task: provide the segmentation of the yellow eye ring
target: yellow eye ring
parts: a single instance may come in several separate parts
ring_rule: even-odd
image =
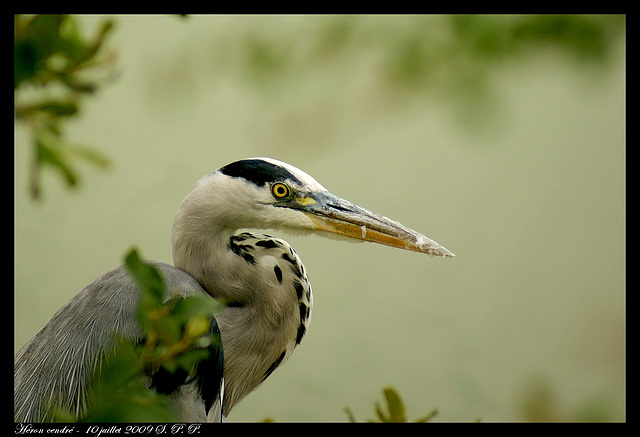
[[[290,188],[287,185],[283,183],[276,183],[272,185],[271,190],[274,197],[278,199],[282,199],[286,198],[290,196],[291,192]]]

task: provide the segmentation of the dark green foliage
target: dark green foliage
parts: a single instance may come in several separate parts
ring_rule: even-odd
[[[14,16],[14,89],[18,88],[23,82],[27,82],[45,85],[53,81],[58,81],[70,89],[82,93],[91,93],[97,89],[97,83],[83,79],[77,73],[83,68],[96,61],[96,56],[102,47],[106,37],[113,27],[113,23],[110,19],[103,23],[94,40],[85,39],[80,35],[76,19],[68,15],[50,15],[46,14],[29,17],[18,15]]]
[[[94,375],[93,391],[91,398],[91,407],[85,416],[77,419],[83,422],[113,423],[122,422],[167,422],[178,420],[167,408],[167,398],[147,388],[143,381],[145,364],[140,354],[140,350],[128,341],[121,340],[118,349],[110,356],[104,358],[102,369]]]
[[[39,15],[29,16],[15,15],[14,20],[14,81],[15,117],[29,128],[34,151],[30,179],[30,191],[33,198],[40,197],[40,169],[45,166],[55,169],[60,173],[68,186],[76,186],[79,180],[78,174],[72,164],[72,160],[79,159],[89,162],[101,168],[106,168],[109,163],[105,156],[93,149],[73,144],[66,140],[62,126],[68,119],[77,115],[81,106],[81,100],[84,96],[93,94],[99,87],[104,75],[96,77],[90,76],[100,67],[109,67],[112,58],[108,56],[101,57],[105,40],[113,27],[113,22],[109,20],[104,21],[94,39],[86,39],[80,34],[76,18],[68,15]]]
[[[141,352],[141,358],[149,368],[163,367],[171,373],[183,368],[189,374],[198,362],[208,356],[206,348],[213,342],[218,341],[209,335],[211,316],[221,309],[223,305],[210,297],[203,295],[175,298],[164,302],[164,283],[158,271],[152,265],[142,262],[136,251],[132,249],[127,256],[125,261],[128,269],[140,287],[141,294],[138,304],[138,320],[145,337],[144,347]]]
[[[138,319],[143,332],[143,339],[140,343],[117,337],[115,350],[103,358],[93,377],[89,411],[82,417],[76,418],[66,411],[55,410],[51,413],[54,421],[109,422],[168,422],[178,420],[168,409],[166,396],[149,389],[149,375],[161,369],[165,375],[179,373],[185,377],[191,375],[199,362],[209,356],[208,347],[220,340],[210,332],[211,317],[223,306],[208,296],[191,296],[164,301],[165,295],[164,281],[156,268],[141,260],[136,250],[130,250],[125,259],[126,266],[139,288]]]

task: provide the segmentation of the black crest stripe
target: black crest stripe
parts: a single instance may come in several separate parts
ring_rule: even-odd
[[[282,181],[289,179],[299,183],[300,181],[284,167],[259,159],[250,159],[233,162],[219,169],[219,171],[228,176],[243,178],[259,186],[263,186],[267,183]]]

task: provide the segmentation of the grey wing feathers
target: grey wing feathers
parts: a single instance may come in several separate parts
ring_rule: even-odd
[[[120,266],[102,276],[84,289],[54,315],[50,320],[17,354],[14,365],[14,418],[16,422],[39,422],[47,419],[48,410],[53,405],[58,405],[78,415],[82,414],[87,406],[88,383],[101,355],[114,347],[113,334],[132,339],[139,338],[140,334],[136,319],[137,288],[124,267]],[[205,292],[193,278],[181,270],[160,262],[152,262],[160,271],[165,280],[167,298]]]

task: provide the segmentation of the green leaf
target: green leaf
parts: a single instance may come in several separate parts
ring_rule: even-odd
[[[218,301],[207,295],[196,295],[185,298],[176,298],[171,300],[176,302],[171,314],[183,323],[195,317],[212,315],[217,313],[223,309],[224,305]]]
[[[414,421],[414,422],[419,423],[424,423],[428,422],[435,417],[438,413],[438,409],[436,408],[424,416],[421,417],[415,420]]]
[[[356,423],[357,421],[353,412],[350,407],[346,407],[345,406],[344,411],[347,416],[348,421],[349,419],[349,422]]]
[[[390,422],[390,418],[383,411],[381,406],[379,402],[376,401],[375,405],[375,409],[376,417],[377,415],[379,421],[384,423],[389,422]]]
[[[397,390],[391,387],[387,387],[383,389],[387,412],[378,400],[374,404],[374,411],[377,419],[369,419],[368,422],[379,422],[386,423],[393,422],[398,423],[407,421],[404,404]],[[434,409],[428,414],[417,419],[413,422],[422,423],[427,422],[438,414],[438,410]],[[352,411],[348,406],[344,410],[350,422],[356,422],[356,419]]]
[[[185,325],[185,335],[191,338],[196,338],[201,337],[209,332],[210,324],[210,318],[204,315],[192,317],[188,320]]]
[[[114,20],[107,20],[102,23],[99,31],[95,41],[90,45],[88,55],[89,57],[93,57],[102,47],[107,37],[112,31],[115,25]]]
[[[386,387],[383,391],[386,400],[387,406],[389,413],[389,422],[405,422],[406,418],[404,405],[397,391],[390,387]]]
[[[209,355],[209,351],[205,349],[195,349],[184,353],[178,356],[175,361],[178,366],[189,372],[194,368],[199,361],[206,359]]]
[[[178,421],[178,417],[169,410],[166,397],[158,394],[141,385],[135,388],[129,389],[127,393],[121,396],[115,396],[109,399],[102,399],[82,421],[90,423],[127,423],[174,422]]]
[[[147,297],[161,305],[164,294],[164,282],[158,270],[150,264],[142,261],[136,249],[131,249],[125,258],[125,264],[128,270],[140,288],[141,292]]]
[[[26,22],[25,36],[36,48],[41,57],[45,57],[54,52],[57,48],[59,37],[59,31],[62,24],[65,19],[65,15],[55,14],[43,14],[34,16]]]
[[[158,337],[161,342],[169,344],[175,343],[179,341],[182,335],[182,332],[180,324],[175,318],[168,316],[161,317],[153,322],[153,328]]]
[[[165,289],[164,282],[158,270],[150,264],[142,261],[138,253],[135,249],[131,249],[125,258],[125,265],[128,271],[138,286],[140,293],[138,300],[137,316],[139,324],[145,337],[155,339],[159,336],[158,328],[162,329],[162,334],[171,336],[170,332],[171,328],[167,326],[158,326],[159,321],[163,316],[167,309],[163,305],[163,301]]]
[[[86,147],[77,146],[73,146],[68,149],[69,153],[76,157],[81,158],[103,169],[107,169],[111,163],[109,159],[105,155],[94,149]]]
[[[47,414],[45,421],[47,422],[68,423],[72,423],[77,421],[76,416],[70,411],[64,408],[57,406],[53,406]]]
[[[78,111],[78,105],[75,99],[50,99],[42,102],[16,107],[16,116],[19,118],[25,118],[33,115],[39,112],[43,112],[55,117],[62,117],[75,115]]]
[[[44,131],[39,133],[35,140],[36,152],[38,167],[43,164],[50,165],[58,170],[63,176],[68,186],[75,186],[78,181],[78,177],[76,171],[71,167],[58,146],[59,144],[53,134],[48,131]]]

